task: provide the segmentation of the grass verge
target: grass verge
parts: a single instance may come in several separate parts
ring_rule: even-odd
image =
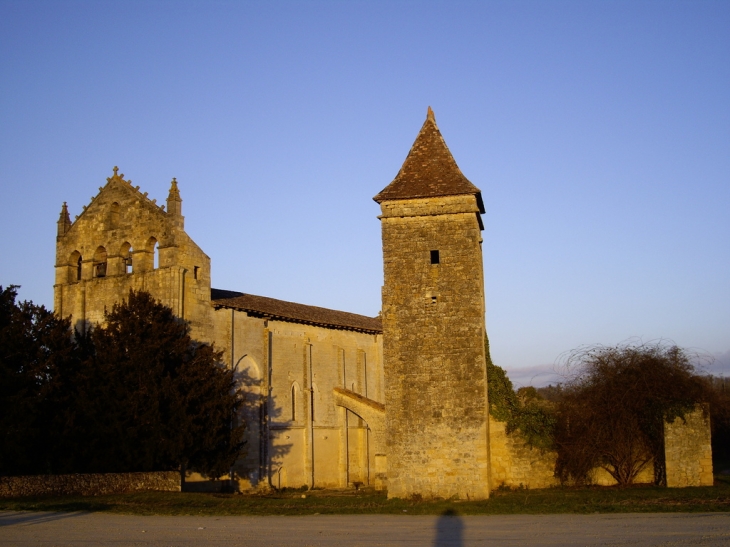
[[[494,514],[624,513],[655,512],[730,512],[730,477],[718,477],[715,486],[677,489],[662,488],[642,485],[629,488],[603,487],[559,488],[528,490],[496,490],[487,501],[447,500],[428,501],[388,499],[383,494],[370,491],[337,491],[317,490],[306,492],[304,499],[301,492],[279,492],[267,494],[236,495],[230,494],[150,492],[88,497],[69,497],[0,499],[0,510],[47,511],[91,511],[143,515],[275,515],[358,514],[438,515],[450,510],[461,515]]]

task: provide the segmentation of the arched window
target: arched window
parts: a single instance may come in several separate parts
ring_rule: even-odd
[[[119,203],[115,202],[110,206],[109,217],[109,228],[114,229],[118,228],[119,224],[120,212],[120,207]]]
[[[93,276],[98,278],[105,277],[107,272],[107,254],[106,250],[103,246],[99,246],[96,251],[94,255],[93,262]]]
[[[291,421],[296,421],[296,386],[292,384],[291,391]]]
[[[297,421],[297,406],[299,403],[299,386],[295,381],[291,387],[291,421]]]
[[[159,268],[159,247],[157,239],[154,237],[150,237],[147,242],[146,251],[151,254],[151,264],[153,270]],[[149,258],[146,260],[150,260]],[[150,264],[150,262],[147,263]]]
[[[69,271],[68,282],[75,282],[81,280],[82,258],[81,254],[77,251],[75,251],[70,255],[69,262]]]
[[[125,242],[122,246],[120,250],[120,254],[122,262],[122,273],[133,273],[132,252],[132,248],[129,242]]]

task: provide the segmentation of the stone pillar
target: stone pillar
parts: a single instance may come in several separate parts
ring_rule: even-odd
[[[685,420],[678,418],[671,423],[664,423],[666,479],[668,487],[712,486],[714,482],[712,460],[711,435],[709,416],[701,407],[685,415]]]

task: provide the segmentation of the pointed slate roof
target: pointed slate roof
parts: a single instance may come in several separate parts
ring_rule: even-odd
[[[480,190],[465,177],[457,165],[438,128],[433,111],[429,106],[426,119],[403,165],[394,180],[373,199],[379,203],[388,200],[392,200],[459,195],[475,195],[482,210]]]

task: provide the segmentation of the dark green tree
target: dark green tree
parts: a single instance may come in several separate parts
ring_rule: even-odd
[[[75,368],[78,363],[68,321],[60,319],[42,306],[37,306],[30,302],[16,303],[17,285],[4,288],[0,287],[0,474],[13,475],[46,472],[52,469],[53,462],[49,450],[49,437],[53,437],[66,416],[59,411],[64,401],[55,388],[67,370]]]
[[[564,388],[558,406],[558,425],[556,429],[556,443],[558,450],[557,474],[563,480],[584,482],[588,480],[591,469],[602,467],[621,485],[629,485],[648,464],[654,463],[656,484],[665,483],[663,429],[664,420],[671,422],[684,416],[706,400],[705,388],[685,351],[675,346],[658,343],[609,347],[601,346],[582,348],[568,355],[567,364],[574,374],[573,378]]]
[[[85,458],[89,471],[136,471],[191,468],[216,477],[227,472],[238,456],[241,448],[244,426],[235,419],[243,403],[242,395],[236,386],[234,372],[221,365],[221,355],[208,345],[195,342],[189,335],[189,325],[174,316],[171,309],[154,300],[148,293],[130,291],[128,298],[105,315],[105,324],[92,330],[89,342],[92,348],[85,377],[84,423],[78,426],[90,433]]]
[[[16,303],[17,287],[0,288],[0,475],[59,473],[150,471],[189,468],[217,478],[228,471],[241,451],[244,425],[237,420],[243,401],[232,371],[220,364],[220,354],[210,346],[190,339],[188,325],[174,316],[171,310],[153,299],[148,293],[130,291],[128,298],[105,315],[105,324],[72,337],[69,322],[30,302]]]

